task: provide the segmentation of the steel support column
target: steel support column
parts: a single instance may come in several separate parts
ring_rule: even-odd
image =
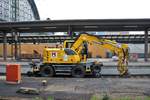
[[[145,50],[144,54],[145,52],[144,56],[145,54],[145,59],[143,60],[148,61],[148,30],[145,30]]]
[[[72,36],[72,27],[70,26],[68,26],[68,35],[71,36]]]
[[[14,45],[13,47],[14,43],[13,39],[14,41],[13,36],[14,36],[12,31],[11,38],[12,39],[11,46],[11,57],[12,55],[11,59],[13,60],[14,54]]]
[[[18,46],[19,50],[19,56],[18,54],[19,58],[20,61],[21,57],[21,42],[20,37],[20,33],[17,34],[19,34],[18,37],[18,42],[19,48]]]
[[[15,53],[14,51],[15,55],[15,60],[18,60],[18,32],[14,32],[15,34],[14,33],[15,41],[15,51],[14,49]]]
[[[3,33],[3,58],[6,62],[7,58],[7,33]]]

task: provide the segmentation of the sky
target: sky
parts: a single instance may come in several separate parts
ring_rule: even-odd
[[[42,21],[48,18],[50,18],[51,20],[70,19],[107,19],[126,18],[150,18],[150,0],[35,0],[37,7]]]

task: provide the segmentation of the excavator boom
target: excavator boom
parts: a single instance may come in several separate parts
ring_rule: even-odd
[[[71,48],[73,50],[80,54],[81,53],[84,48],[85,50],[86,45],[85,43],[89,44],[93,44],[99,46],[103,48],[105,48],[109,50],[117,55],[119,59],[118,61],[118,65],[117,68],[120,73],[120,75],[123,75],[128,74],[128,45],[126,44],[121,44],[114,41],[109,40],[101,38],[97,36],[88,34],[80,34],[79,36],[72,45]]]

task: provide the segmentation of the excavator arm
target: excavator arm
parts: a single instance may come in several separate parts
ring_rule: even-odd
[[[81,53],[83,49],[87,49],[86,47],[86,43],[89,44],[93,44],[99,46],[103,48],[105,48],[109,50],[117,55],[119,59],[118,61],[118,65],[117,68],[121,76],[122,75],[128,74],[128,67],[127,69],[128,65],[128,45],[126,44],[121,44],[114,41],[109,40],[100,38],[94,35],[86,34],[80,34],[79,36],[72,45],[71,48],[71,49],[75,51],[79,54],[81,54]]]

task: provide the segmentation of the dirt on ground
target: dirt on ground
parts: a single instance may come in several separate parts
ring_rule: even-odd
[[[47,98],[54,98],[54,100],[90,100],[90,97],[91,99],[93,95],[99,96],[103,96],[107,94],[109,96],[114,98],[119,97],[127,96],[134,97],[139,97],[137,96],[143,97],[150,96],[150,78],[124,78],[84,78],[58,77],[48,78],[50,77],[24,77],[26,76],[22,77],[22,81],[21,84],[15,85],[6,84],[5,78],[0,78],[0,100],[42,100],[50,100]],[[23,94],[16,93],[16,91],[21,87],[35,88],[41,91],[39,95]],[[43,86],[42,83],[43,80],[46,80],[47,82],[46,86]]]

